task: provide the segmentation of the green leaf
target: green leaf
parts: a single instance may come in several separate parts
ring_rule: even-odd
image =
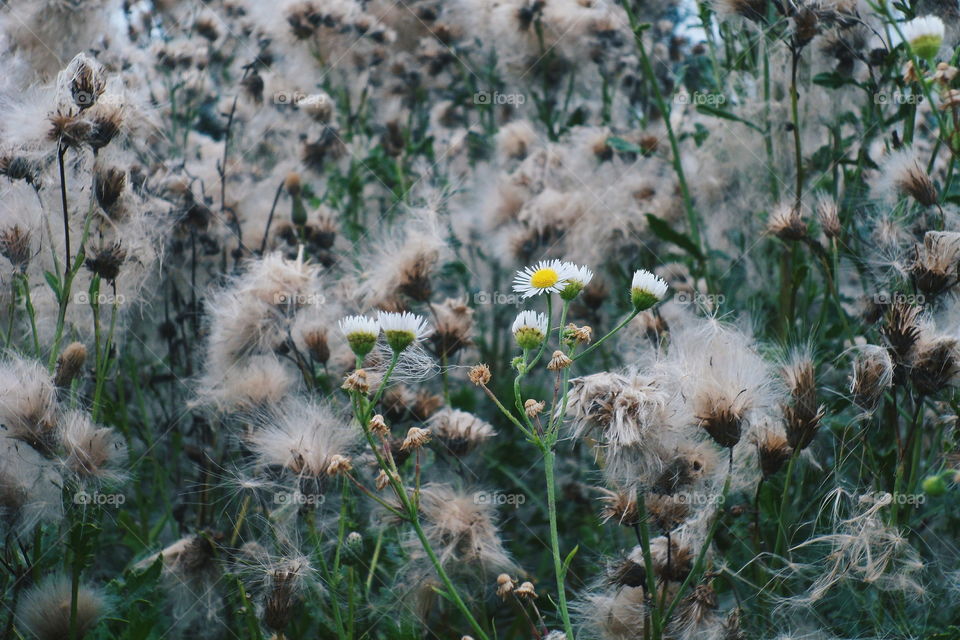
[[[607,137],[607,143],[615,152],[622,153],[628,153],[643,154],[643,149],[639,146],[624,139],[617,137]]]
[[[666,222],[658,218],[650,213],[645,214],[652,232],[661,239],[671,243],[683,249],[693,256],[700,260],[705,259],[701,251],[687,234],[676,231]]]
[[[816,75],[813,79],[814,84],[830,88],[838,88],[845,85],[850,84],[856,85],[857,83],[852,79],[835,72],[823,72]]]
[[[561,579],[565,578],[574,557],[579,549],[579,545],[576,545],[570,552],[566,557],[563,563],[561,574]]]
[[[53,273],[48,271],[44,271],[44,276],[48,284],[53,291],[59,304],[61,294],[60,283],[58,277]]]
[[[697,105],[697,111],[703,114],[741,123],[763,134],[763,129],[757,125],[734,114],[724,110],[708,105]]]

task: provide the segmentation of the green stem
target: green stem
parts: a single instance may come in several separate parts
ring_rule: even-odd
[[[550,539],[557,587],[558,603],[567,640],[574,640],[573,629],[568,610],[564,582],[565,573],[560,555],[556,503],[556,492],[554,470],[555,454],[552,448],[544,447],[545,474],[546,478],[548,510],[550,529]]]

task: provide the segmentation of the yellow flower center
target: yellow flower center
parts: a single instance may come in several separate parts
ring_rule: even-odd
[[[548,268],[542,268],[533,273],[530,280],[532,286],[539,289],[545,289],[553,286],[559,281],[559,275],[554,269]]]

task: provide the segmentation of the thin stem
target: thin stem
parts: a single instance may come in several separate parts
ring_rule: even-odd
[[[558,603],[567,640],[574,640],[573,629],[568,610],[564,584],[565,573],[560,556],[557,519],[555,479],[554,474],[555,453],[551,448],[545,447],[544,451],[545,471],[547,490],[548,511],[550,527],[550,539],[557,587]]]

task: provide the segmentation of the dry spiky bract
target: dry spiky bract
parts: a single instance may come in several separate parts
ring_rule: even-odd
[[[0,254],[7,258],[16,270],[22,273],[26,271],[31,259],[31,241],[29,231],[18,225],[15,225],[0,232]]]
[[[809,446],[818,431],[826,408],[818,403],[814,363],[809,354],[798,350],[783,367],[783,375],[792,400],[790,404],[783,407],[787,440],[791,448],[796,451],[801,451]]]
[[[807,224],[803,218],[801,211],[795,205],[787,203],[781,203],[770,215],[767,225],[767,232],[783,240],[790,241],[797,241],[805,239],[808,233]]]
[[[860,350],[854,359],[850,385],[850,391],[856,404],[864,410],[869,412],[874,410],[888,389],[892,386],[894,377],[894,365],[888,349],[873,345],[867,345]]]
[[[933,296],[941,293],[955,285],[958,281],[960,265],[960,233],[954,232],[946,232],[928,231],[924,236],[922,248],[918,246],[916,250],[916,256],[910,268],[911,275],[918,289],[928,295]]]

